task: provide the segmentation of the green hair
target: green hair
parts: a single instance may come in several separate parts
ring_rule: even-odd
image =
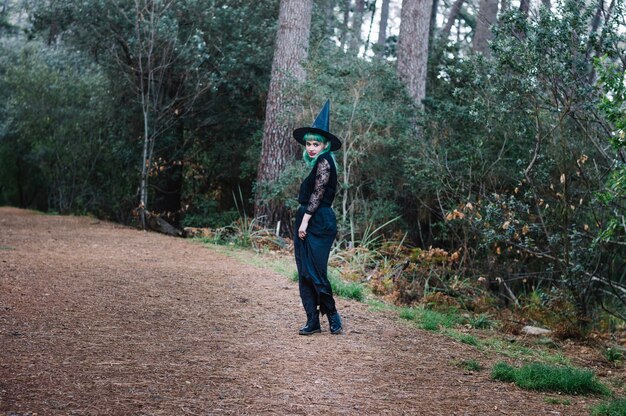
[[[306,150],[306,146],[303,152],[303,160],[305,161],[306,165],[312,168],[315,164],[316,161],[319,156],[325,153],[330,153],[334,163],[336,167],[337,165],[336,160],[333,152],[330,151],[331,146],[327,145],[320,153],[313,158],[309,156]],[[305,143],[307,141],[318,141],[326,144],[330,141],[325,137],[316,133],[306,133],[304,136]]]

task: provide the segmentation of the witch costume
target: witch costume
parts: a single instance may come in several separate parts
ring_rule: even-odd
[[[301,300],[307,316],[307,324],[299,330],[299,335],[310,335],[321,332],[319,314],[327,315],[329,322],[329,329],[332,334],[339,334],[342,329],[342,323],[336,308],[331,286],[327,276],[327,269],[329,254],[337,233],[336,217],[332,207],[337,188],[337,168],[330,152],[322,152],[315,157],[311,172],[301,184],[298,200],[300,206],[297,212],[295,230],[299,230],[306,214],[310,215],[305,238],[300,238],[298,232],[294,233],[294,252],[299,278],[299,288]],[[340,140],[329,132],[329,121],[330,103],[328,99],[311,127],[297,128],[293,133],[294,138],[301,144],[306,145],[306,140],[318,140],[309,138],[311,133],[329,144],[331,152],[337,150],[342,146]]]

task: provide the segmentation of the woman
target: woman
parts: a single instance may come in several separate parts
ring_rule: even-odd
[[[299,278],[300,297],[307,316],[306,325],[299,330],[299,335],[310,335],[321,332],[319,314],[327,315],[331,334],[339,334],[342,329],[342,323],[336,308],[331,286],[327,276],[327,267],[330,250],[337,233],[336,218],[331,206],[337,189],[337,170],[332,152],[338,150],[341,146],[340,140],[329,132],[329,122],[330,102],[327,100],[312,126],[295,129],[292,136],[304,147],[303,159],[312,170],[301,185],[298,200],[300,207],[297,213],[294,240],[294,249]]]

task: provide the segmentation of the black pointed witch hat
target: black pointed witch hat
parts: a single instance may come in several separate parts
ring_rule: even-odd
[[[311,133],[318,134],[326,138],[331,144],[330,151],[335,151],[341,148],[342,143],[336,136],[329,132],[330,105],[330,101],[328,98],[323,107],[316,118],[311,127],[304,127],[298,128],[293,131],[293,136],[298,143],[305,145],[306,141],[304,137],[307,133]]]

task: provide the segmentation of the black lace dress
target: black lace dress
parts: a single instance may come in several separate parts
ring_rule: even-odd
[[[336,310],[331,287],[327,275],[327,269],[329,254],[337,233],[336,216],[331,206],[334,199],[337,187],[337,176],[336,167],[330,154],[326,153],[319,156],[311,172],[301,185],[298,199],[300,206],[296,218],[294,238],[294,251],[299,277],[299,284],[300,294],[304,308],[307,314],[314,313],[319,305],[319,309],[322,314],[333,314]],[[305,213],[312,215],[308,223],[307,234],[304,240],[299,239],[297,231],[300,226]]]

